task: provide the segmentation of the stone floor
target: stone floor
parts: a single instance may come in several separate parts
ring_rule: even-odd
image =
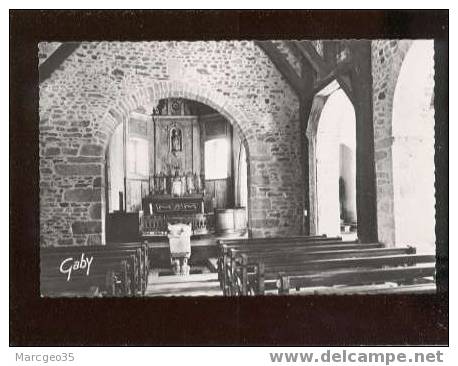
[[[192,274],[188,276],[171,275],[169,276],[157,276],[157,270],[152,270],[148,280],[148,285],[145,296],[149,297],[164,296],[170,297],[173,296],[222,296],[222,294],[217,277],[217,273],[212,273],[210,272],[198,274]]]
[[[217,278],[217,273],[212,273],[207,265],[202,264],[191,266],[191,274],[187,276],[173,275],[171,268],[152,268],[149,273],[148,284],[145,296],[153,297],[158,296],[223,296]],[[216,246],[217,239],[224,238],[220,236],[210,235],[191,239],[191,248],[203,246]],[[166,238],[148,243],[149,248],[169,248],[169,243]],[[241,237],[239,236],[231,236],[234,237]]]

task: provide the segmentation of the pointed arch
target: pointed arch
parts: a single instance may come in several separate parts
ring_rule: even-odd
[[[341,175],[340,173],[341,143],[349,146],[355,156],[356,144],[356,126],[355,113],[353,105],[345,93],[339,86],[339,82],[335,81],[315,96],[306,132],[309,145],[309,185],[310,219],[310,233],[313,235],[317,234],[340,235],[339,179]],[[353,192],[347,196],[347,200],[353,203],[347,206],[351,214],[352,220],[356,221],[356,164],[354,155],[353,160],[347,169],[351,171],[344,175],[348,186]]]

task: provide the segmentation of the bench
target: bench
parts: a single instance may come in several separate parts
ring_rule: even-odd
[[[89,275],[84,271],[72,271],[70,278],[66,273],[60,272],[60,264],[66,259],[68,254],[63,257],[42,257],[40,280],[40,285],[41,295],[48,297],[79,296],[127,296],[133,291],[134,256],[127,257],[125,256],[106,257],[101,260],[93,259],[98,263],[92,268]]]
[[[279,273],[279,280],[280,284],[279,291],[280,294],[288,294],[290,288],[294,288],[298,289],[310,287],[331,286],[371,285],[381,283],[394,282],[400,285],[407,283],[412,284],[418,279],[422,279],[435,276],[435,264],[427,264],[423,265],[412,265],[408,267],[397,267],[377,268],[373,269],[369,268],[361,268],[343,270],[329,271],[311,274],[297,274],[291,275],[287,273]]]
[[[108,251],[121,252],[133,252],[136,256],[136,262],[140,265],[136,266],[137,271],[136,275],[138,286],[137,288],[143,293],[147,290],[146,289],[148,279],[149,267],[148,248],[147,243],[131,242],[124,243],[108,243],[102,246],[89,246],[81,247],[67,246],[46,248],[42,248],[42,253],[46,253],[49,250],[54,253],[62,253],[67,251],[72,248],[83,248],[84,250],[97,251],[108,253]]]
[[[230,287],[231,280],[235,275],[237,266],[242,265],[255,265],[261,260],[269,260],[269,258],[277,259],[281,256],[286,261],[297,259],[300,256],[308,255],[315,252],[332,253],[339,251],[355,251],[363,249],[377,249],[382,247],[380,243],[362,244],[354,242],[332,241],[323,241],[321,242],[286,243],[269,247],[261,248],[252,247],[236,248],[230,248],[227,253],[223,265],[224,274],[222,279],[226,285]],[[244,264],[241,261],[242,255],[247,255],[251,262]]]
[[[432,282],[428,282],[426,283],[404,284],[400,286],[394,283],[374,284],[367,285],[345,286],[322,287],[304,288],[299,291],[289,293],[289,295],[363,295],[380,295],[403,294],[434,294],[436,290],[436,285]]]
[[[324,236],[300,236],[284,238],[265,238],[243,239],[222,239],[217,241],[218,247],[217,259],[218,277],[222,289],[224,290],[226,281],[227,263],[228,262],[231,249],[258,248],[258,249],[267,250],[271,248],[285,247],[284,245],[301,247],[305,245],[310,245],[311,242],[321,243],[328,242],[342,243],[341,237],[328,237]]]
[[[145,294],[149,269],[147,248],[145,244],[137,243],[117,243],[100,246],[81,246],[49,247],[40,249],[41,265],[41,286],[42,294],[53,296],[60,293],[64,296],[65,292],[83,293],[87,289],[92,288],[95,293],[105,296]],[[89,265],[88,260],[91,260],[89,273],[84,271]],[[66,276],[71,270],[70,279]]]
[[[283,241],[293,242],[298,241],[300,242],[304,240],[308,240],[331,239],[331,240],[336,239],[341,239],[341,237],[327,237],[327,235],[317,235],[313,236],[305,235],[300,236],[282,237],[249,238],[236,238],[220,239],[216,242],[220,245],[238,244],[241,245],[245,244],[252,245],[256,243],[262,243],[260,244],[269,243],[277,243]]]
[[[342,242],[341,244],[331,243],[327,243],[315,244],[301,247],[297,246],[282,245],[281,247],[271,248],[267,250],[235,249],[230,248],[226,268],[226,273],[229,292],[238,287],[240,288],[235,292],[241,291],[245,294],[248,289],[248,271],[256,273],[259,281],[262,277],[263,267],[272,266],[275,271],[275,265],[281,269],[285,266],[290,266],[293,262],[299,265],[303,262],[315,261],[322,259],[333,259],[370,256],[385,253],[389,255],[412,252],[410,248],[398,249],[384,249],[382,244],[378,243],[374,243],[362,244],[354,242]]]
[[[231,288],[230,293],[246,295],[250,293],[263,295],[266,290],[277,290],[281,294],[288,294],[291,287],[297,290],[301,288],[343,286],[394,282],[401,283],[413,283],[417,280],[427,277],[433,277],[435,272],[435,257],[431,255],[417,255],[413,247],[403,248],[377,248],[373,249],[363,248],[348,250],[340,250],[305,252],[293,254],[280,252],[263,255],[258,253],[255,255],[244,253],[237,257],[231,273],[232,278],[230,282]]]
[[[418,293],[428,293],[434,290],[435,257],[430,255],[418,255],[414,247],[386,248],[380,243],[363,244],[356,242],[345,242],[338,238],[315,237],[278,238],[222,240],[218,242],[219,246],[218,269],[220,282],[225,295],[241,295],[256,294],[261,295],[268,291],[281,294],[289,294],[290,290],[295,288],[297,292],[324,289],[328,292],[334,289],[343,292],[358,285],[360,293],[381,293],[385,290],[391,293],[404,293],[410,291]],[[394,286],[402,285],[402,289]]]
[[[118,268],[118,264],[123,260],[132,259],[128,267],[129,272],[130,294],[136,294],[138,290],[142,288],[142,282],[143,276],[142,272],[141,257],[141,248],[122,248],[94,246],[95,247],[78,247],[56,248],[47,248],[41,251],[41,259],[42,275],[49,273],[56,276],[62,276],[60,265],[68,266],[73,262],[77,268],[83,262],[82,257],[92,260],[90,271],[91,273],[87,273],[85,277],[91,277],[103,268],[109,269],[113,267]],[[72,274],[78,274],[80,271],[72,271]],[[64,264],[64,261],[69,263]]]

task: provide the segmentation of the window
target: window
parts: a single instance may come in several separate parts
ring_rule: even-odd
[[[218,179],[224,179],[228,177],[228,161],[229,147],[228,140],[224,138],[210,140],[205,142],[205,180]]]
[[[148,145],[148,141],[143,139],[135,138],[130,138],[128,142],[127,153],[127,165],[128,173],[136,174],[137,175],[148,176],[149,172]]]

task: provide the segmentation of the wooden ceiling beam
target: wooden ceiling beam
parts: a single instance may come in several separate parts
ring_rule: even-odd
[[[271,41],[255,41],[255,44],[259,46],[265,53],[274,64],[278,70],[299,96],[303,95],[306,89],[306,87],[303,83],[300,77],[288,61],[285,56],[280,51],[276,45]]]
[[[332,66],[330,67],[335,67],[337,63],[337,57],[338,41],[332,40],[323,40],[323,58],[326,64]]]
[[[286,58],[272,41],[254,41],[268,56],[283,76],[301,97],[308,99],[320,91],[334,80],[337,80],[342,89],[352,102],[353,100],[353,92],[350,78],[344,77],[351,73],[353,67],[351,57],[338,63],[336,58],[337,46],[334,41],[328,41],[324,46],[327,60],[320,56],[313,45],[311,41],[285,41],[285,44],[293,51],[299,52],[303,58],[302,77],[300,77],[290,64]],[[313,75],[312,69],[316,72],[316,76]]]
[[[65,42],[60,45],[39,67],[39,83],[41,83],[50,77],[53,72],[67,59],[80,44],[80,42]]]
[[[350,100],[352,102],[354,101],[353,90],[352,88],[350,79],[348,79],[348,80],[342,77],[342,75],[338,75],[337,78],[337,80],[342,89]]]
[[[299,54],[301,59],[301,65],[306,66],[301,69],[302,71],[310,69],[314,72],[316,73],[315,67],[311,64],[307,57],[305,57],[303,53],[299,48],[297,44],[299,42],[295,41],[291,41],[287,40],[284,42],[289,49],[294,53],[298,53]]]
[[[319,78],[330,73],[330,68],[316,50],[311,41],[294,41],[297,47],[302,54],[312,66],[315,70],[319,76]]]
[[[350,91],[351,87],[341,76],[350,72],[352,68],[352,64],[350,60],[345,60],[347,61],[340,62],[335,68],[328,72],[325,76],[320,78],[315,82],[314,89],[315,93],[319,92],[322,89],[334,80],[336,80],[343,83],[342,89]]]

